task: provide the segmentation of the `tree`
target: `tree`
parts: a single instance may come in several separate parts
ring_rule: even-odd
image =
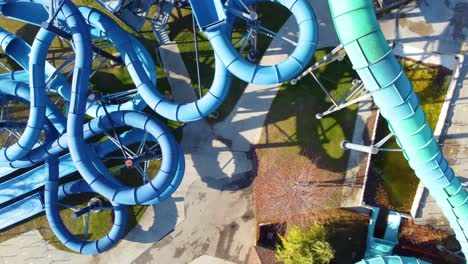
[[[323,225],[314,222],[308,229],[303,229],[297,226],[290,228],[286,236],[287,237],[280,236],[281,245],[277,245],[275,255],[276,260],[284,263],[285,264],[322,264],[329,263],[334,257],[334,251],[331,246],[327,241],[327,232]]]
[[[315,162],[310,160],[307,156],[302,156],[297,158],[291,159],[284,158],[280,156],[276,156],[271,158],[266,162],[259,164],[257,181],[261,183],[256,185],[258,195],[255,198],[258,210],[267,219],[274,219],[284,221],[304,228],[310,225],[310,213],[316,210],[327,208],[333,200],[339,200],[335,198],[337,193],[342,193],[335,188],[340,185],[327,179],[325,174],[318,169]]]

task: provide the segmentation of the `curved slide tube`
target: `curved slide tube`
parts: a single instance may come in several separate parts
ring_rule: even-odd
[[[371,259],[362,260],[356,263],[357,264],[430,264],[429,262],[423,261],[416,258],[410,257],[390,256],[382,256],[384,257],[369,258]]]
[[[28,56],[31,52],[31,47],[22,39],[1,28],[0,29],[0,45],[7,55],[17,62],[24,70],[28,71],[29,60]],[[156,86],[156,70],[154,66],[154,62],[151,60],[151,56],[140,42],[135,38],[126,32],[132,43],[130,46],[136,49],[145,71]],[[143,109],[146,105],[138,94],[130,101],[120,104],[106,104],[106,109],[110,112],[121,110],[131,110],[138,111]],[[70,101],[71,97],[71,88],[65,78],[61,74],[57,74],[54,80],[51,82],[50,87],[67,101]],[[86,113],[93,117],[99,116],[105,114],[102,106],[97,104],[96,100],[87,99],[87,107]],[[46,61],[45,76],[48,78],[53,75],[56,70],[51,64]],[[16,78],[12,76],[12,78],[25,81],[22,73],[15,72]],[[96,34],[93,36],[101,38],[104,37],[103,32],[92,30]],[[44,29],[40,29],[42,35],[43,34],[52,34]],[[36,21],[31,21],[31,23],[40,27],[40,23]],[[4,74],[0,79],[7,78],[11,74]]]
[[[166,189],[177,169],[178,165],[179,149],[167,130],[163,129],[157,121],[141,113],[120,113],[118,120],[112,120],[119,126],[132,126],[147,130],[156,138],[161,145],[163,153],[163,163],[157,177],[147,184],[136,188],[130,188],[111,180],[97,170],[95,164],[89,160],[89,151],[83,139],[83,128],[84,112],[86,105],[86,94],[91,66],[91,37],[89,32],[84,29],[88,28],[78,9],[67,0],[61,10],[67,26],[72,34],[76,55],[76,62],[74,70],[74,77],[72,85],[70,105],[67,122],[67,133],[70,152],[79,172],[90,185],[110,200],[125,204],[133,204],[147,202],[157,198]],[[37,47],[37,51],[33,48],[38,54],[35,58],[39,61],[45,61],[45,56],[55,34],[40,29],[36,38],[41,45]],[[106,129],[111,130],[113,123],[108,121]],[[108,119],[99,119],[103,122]]]
[[[24,58],[16,61],[23,66],[29,65],[30,79],[30,95],[31,99],[30,104],[30,113],[26,128],[21,136],[15,144],[4,148],[0,148],[0,161],[12,161],[23,157],[34,147],[40,136],[45,119],[45,91],[44,60],[39,60],[40,54],[33,52],[30,55],[30,59],[29,64]],[[10,35],[6,35],[1,32],[2,39],[1,42],[3,50],[8,53],[15,48],[9,48],[9,42],[15,42],[15,38]],[[34,42],[36,47],[42,44],[39,40]]]
[[[112,202],[114,217],[112,228],[108,234],[99,240],[91,241],[84,241],[79,239],[70,232],[64,224],[60,216],[59,209],[59,201],[73,194],[87,193],[94,192],[88,184],[83,180],[76,181],[67,183],[59,187],[58,180],[58,158],[52,157],[46,162],[46,172],[48,179],[45,184],[44,198],[46,215],[52,230],[57,237],[65,246],[74,251],[84,254],[97,254],[112,248],[123,236],[125,232],[127,223],[127,210],[126,206]]]
[[[415,94],[411,83],[403,72],[403,67],[398,63],[381,30],[375,14],[371,0],[355,0],[351,1],[329,0],[332,15],[339,38],[367,90],[372,94],[375,103],[380,109],[381,114],[385,117],[403,152],[405,157],[431,195],[442,209],[461,245],[463,253],[468,257],[468,210],[467,193],[443,156],[438,144],[434,138],[432,130],[426,121],[426,117],[419,104],[419,100]]]
[[[29,88],[27,84],[25,83],[13,80],[0,80],[0,94],[8,95],[17,97],[29,103],[31,98]],[[46,118],[50,121],[56,130],[61,134],[65,132],[66,123],[66,119],[63,115],[60,110],[50,99],[46,97],[44,101],[45,103],[45,114]],[[0,164],[2,161],[0,159]]]
[[[86,148],[87,158],[97,173],[89,175],[82,175],[84,179],[91,182],[91,187],[110,200],[121,201],[125,201],[121,204],[154,204],[166,199],[174,192],[180,184],[183,178],[185,167],[185,160],[182,150],[164,124],[144,114],[135,112],[128,112],[118,111],[110,114],[109,118],[104,116],[91,120],[85,127],[83,135],[85,139],[100,135],[105,131],[111,130],[113,125],[116,128],[124,126],[132,126],[148,132],[150,135],[149,140],[157,141],[160,144],[162,152],[162,162],[160,170],[154,178],[154,179],[145,185],[134,188],[127,187],[115,179],[98,159],[109,153],[110,150],[115,148],[115,144],[108,140],[93,147],[93,150]],[[69,139],[67,135],[63,135],[47,146],[42,146],[36,148],[22,160],[18,160],[8,163],[0,163],[0,166],[17,168],[24,167],[28,167],[43,161],[68,149],[69,145]],[[125,134],[121,141],[123,145],[131,144],[138,141],[142,138],[142,132],[138,133],[134,133]],[[77,168],[81,164],[76,164]]]
[[[0,46],[7,55],[21,66],[24,70],[29,71],[29,55],[31,52],[31,46],[27,42],[13,34],[0,27]],[[70,89],[67,81],[63,75],[58,74],[50,84],[51,87],[56,90],[62,90],[64,87]],[[45,64],[45,75],[47,79],[53,76],[56,70],[50,63],[46,61]]]
[[[280,63],[275,65],[258,65],[250,62],[243,58],[233,46],[231,39],[231,35],[226,33],[226,25],[221,24],[211,27],[203,27],[204,21],[201,21],[202,17],[212,16],[213,11],[207,10],[204,2],[195,0],[190,1],[194,13],[198,23],[211,44],[216,54],[231,73],[242,80],[246,82],[257,84],[272,84],[281,83],[289,80],[295,77],[305,69],[313,57],[318,40],[318,26],[316,17],[312,8],[307,0],[276,0],[270,1],[281,5],[290,10],[296,21],[299,26],[299,39],[294,51],[290,54],[288,58]],[[235,8],[238,10],[244,10],[238,0],[228,0],[227,8]],[[258,2],[254,0],[242,0],[247,5]]]
[[[147,52],[143,52],[144,47],[140,46],[136,51],[134,44],[139,41],[135,41],[133,37],[120,28],[118,24],[106,15],[95,9],[84,7],[79,8],[88,24],[106,35],[120,53],[124,61],[125,65],[137,87],[139,94],[150,108],[162,116],[169,119],[182,122],[188,122],[198,120],[207,116],[218,108],[222,103],[228,94],[231,82],[231,76],[217,56],[215,58],[215,76],[210,90],[200,99],[194,102],[181,104],[169,100],[157,90],[142,65],[142,60],[150,58]],[[102,111],[101,107],[96,107],[93,112]],[[123,110],[121,106],[114,110]],[[92,115],[98,116],[97,113]]]

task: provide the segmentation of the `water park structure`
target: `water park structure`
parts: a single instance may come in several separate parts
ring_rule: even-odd
[[[7,72],[0,75],[0,179],[7,179],[0,183],[0,231],[44,212],[51,229],[65,247],[80,254],[95,255],[111,249],[125,236],[127,222],[127,205],[151,205],[163,202],[175,192],[184,178],[185,166],[184,151],[163,119],[186,123],[203,119],[217,110],[228,96],[233,77],[252,84],[269,85],[287,82],[296,83],[309,74],[315,78],[314,69],[348,56],[361,80],[354,80],[346,100],[337,103],[331,96],[333,107],[316,115],[317,120],[362,100],[372,98],[389,127],[410,166],[442,210],[455,234],[464,255],[468,255],[468,197],[465,189],[442,153],[412,85],[384,36],[376,17],[373,2],[368,0],[328,1],[336,31],[341,44],[322,60],[310,66],[318,42],[319,24],[313,9],[307,0],[278,0],[268,1],[287,9],[298,25],[299,35],[297,42],[283,36],[284,41],[295,47],[286,60],[270,65],[258,64],[257,34],[276,38],[277,34],[263,26],[254,8],[258,0],[198,1],[158,0],[159,10],[150,21],[153,31],[162,46],[171,42],[165,26],[175,5],[190,6],[196,24],[214,50],[215,72],[210,89],[197,100],[189,103],[179,103],[170,99],[157,89],[156,65],[147,49],[134,35],[124,29],[116,19],[137,33],[142,27],[154,1],[96,0],[107,12],[84,6],[79,7],[69,0],[0,0],[1,16],[40,27],[31,45],[5,28],[0,28],[0,46],[5,56],[14,61],[22,70],[13,71],[3,64]],[[416,258],[391,256],[398,241],[397,235],[401,217],[396,211],[390,213],[384,239],[372,237],[379,208],[372,212],[365,259],[361,263],[427,263]],[[90,87],[90,79],[106,60],[126,68],[135,88],[127,91],[103,94],[95,87]],[[107,234],[99,239],[90,241],[87,229],[91,215],[110,211],[113,215],[113,222]],[[55,38],[65,41],[73,51],[73,55],[58,59],[60,66],[52,65],[48,52]],[[72,218],[84,221],[84,236],[78,237],[68,230],[59,214],[62,207],[70,209]],[[374,154],[385,150],[344,141],[342,148]],[[68,197],[95,194],[84,208],[66,204]],[[247,24],[245,35],[234,44],[232,37],[234,24],[240,20]],[[127,184],[125,179],[115,176],[125,169],[129,177],[138,178],[138,184]],[[103,43],[115,49],[116,53],[106,52]],[[69,177],[77,172],[81,177]]]

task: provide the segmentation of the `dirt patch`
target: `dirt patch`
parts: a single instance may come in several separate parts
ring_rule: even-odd
[[[442,246],[448,250],[455,252],[459,250],[459,245],[454,236],[429,226],[423,226],[415,224],[412,220],[402,219],[399,236],[399,244],[395,249],[394,254],[407,255],[430,261],[435,264],[440,263],[448,264],[451,263],[464,263],[460,259],[442,251],[437,249],[437,245]]]
[[[398,21],[400,25],[407,28],[411,31],[422,36],[427,36],[432,34],[435,32],[434,29],[431,24],[427,24],[426,22],[422,21],[414,21],[414,19],[406,18],[400,18]]]

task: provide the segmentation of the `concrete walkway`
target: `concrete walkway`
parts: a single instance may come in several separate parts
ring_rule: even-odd
[[[345,208],[352,207],[357,207],[362,205],[364,188],[363,183],[364,176],[370,157],[367,153],[357,151],[349,150],[350,151],[345,174],[341,195],[341,202],[340,206]],[[373,132],[371,131],[367,131],[368,127],[367,126],[368,121],[372,118],[373,114],[372,109],[374,105],[372,98],[359,103],[353,134],[351,142],[356,144],[367,145],[370,143],[364,141],[368,134]],[[373,128],[374,123],[370,124]]]
[[[465,41],[468,31],[466,24],[466,15],[468,11],[468,3],[463,0],[454,0],[450,1],[442,0],[421,0],[419,1],[413,1],[395,10],[380,19],[380,24],[387,40],[403,43],[403,44],[431,52],[446,54],[459,54],[466,49],[467,45]]]

